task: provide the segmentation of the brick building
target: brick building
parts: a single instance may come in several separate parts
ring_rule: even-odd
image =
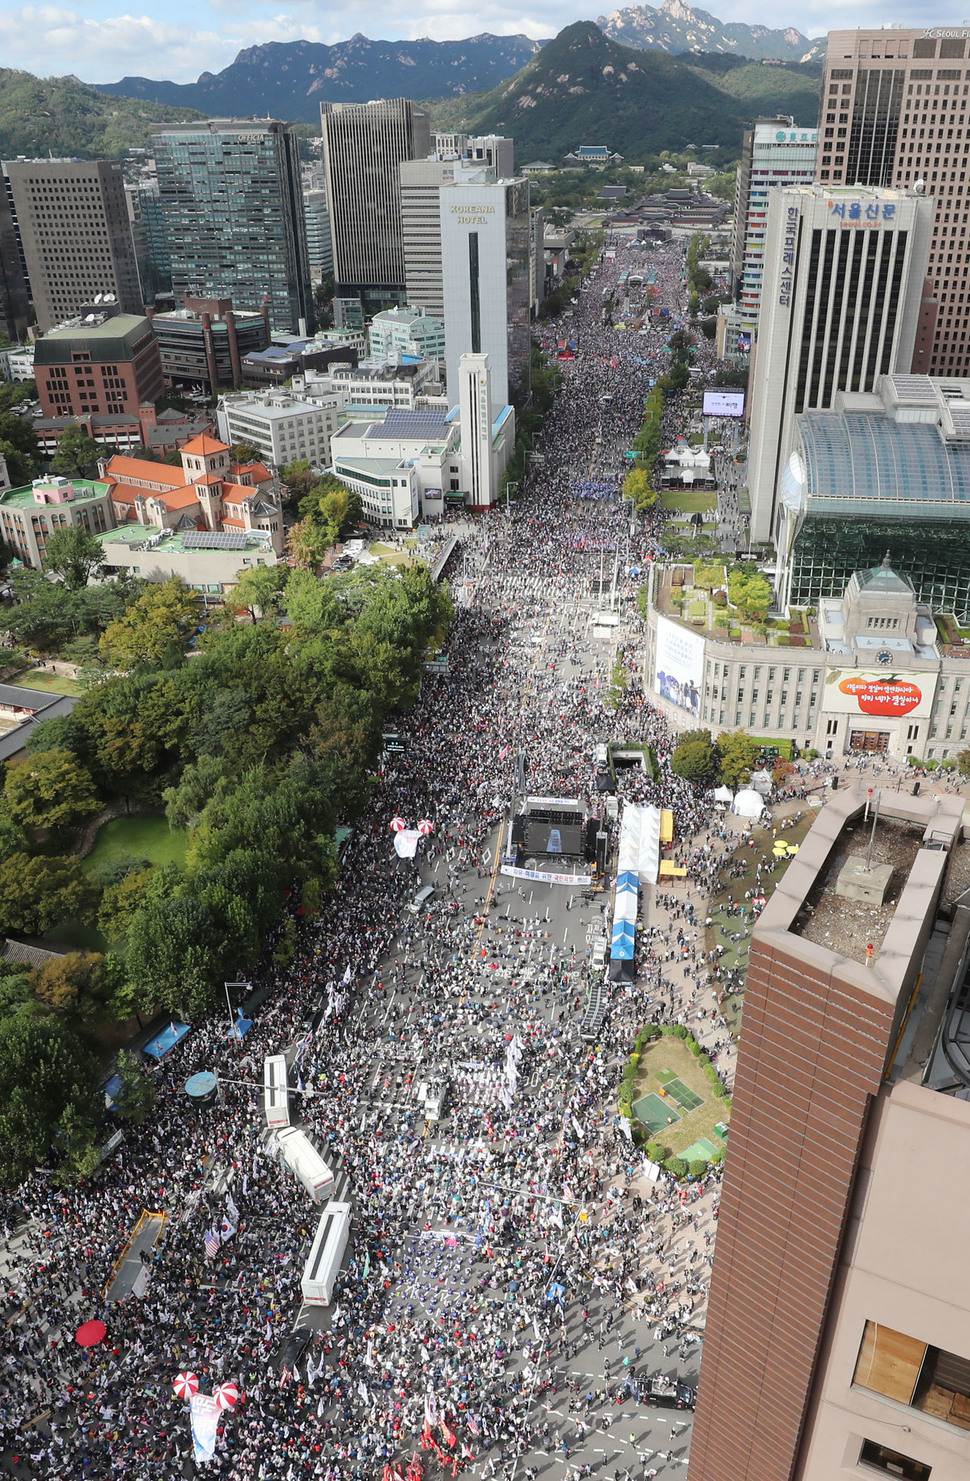
[[[43,413],[49,417],[128,414],[137,416],[140,407],[152,405],[164,393],[160,350],[147,317],[120,314],[112,317],[89,316],[53,329],[35,344],[34,369],[38,395]]]

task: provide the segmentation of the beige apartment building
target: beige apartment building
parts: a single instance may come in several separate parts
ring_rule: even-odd
[[[930,27],[923,29],[887,28],[829,32],[822,92],[816,177],[821,184],[920,187],[935,203],[935,218],[923,317],[912,369],[939,375],[970,375],[970,200],[967,179],[970,138],[967,107],[970,100],[970,26]]]

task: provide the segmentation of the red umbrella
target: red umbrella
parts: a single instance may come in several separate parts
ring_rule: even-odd
[[[91,1319],[80,1325],[75,1334],[75,1340],[81,1347],[92,1347],[102,1342],[107,1334],[107,1328],[103,1321],[96,1319]]]
[[[215,1389],[213,1395],[220,1410],[233,1409],[239,1398],[239,1388],[234,1382],[224,1382]]]
[[[395,816],[390,823],[390,828],[392,832],[400,832],[406,830],[407,826],[407,822],[403,817]]]
[[[178,1398],[188,1400],[199,1390],[199,1379],[195,1373],[187,1371],[178,1373],[173,1382],[173,1387],[175,1394]]]

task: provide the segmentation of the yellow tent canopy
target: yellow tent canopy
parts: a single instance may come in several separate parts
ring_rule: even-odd
[[[685,877],[688,872],[686,868],[676,865],[672,862],[667,860],[661,860],[659,867],[659,877]]]
[[[674,833],[674,815],[672,810],[668,809],[662,809],[660,813],[660,840],[661,844],[668,844],[673,841]]]

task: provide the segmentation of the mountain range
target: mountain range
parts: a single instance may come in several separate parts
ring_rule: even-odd
[[[813,41],[793,27],[780,30],[739,23],[723,23],[708,12],[684,4],[682,0],[662,0],[659,6],[644,5],[623,8],[597,18],[597,24],[611,39],[632,47],[664,50],[675,54],[689,52],[720,53],[758,60],[808,62],[824,57],[825,37]]]
[[[799,32],[726,25],[678,0],[663,0],[659,7],[642,6],[569,26],[554,39],[540,43],[523,36],[481,36],[453,42],[380,42],[358,36],[332,47],[307,42],[275,43],[247,48],[222,73],[203,73],[194,85],[130,77],[98,89],[73,77],[44,79],[0,67],[0,157],[43,153],[118,156],[128,147],[148,143],[152,123],[203,116],[274,116],[317,127],[321,100],[350,101],[380,96],[405,96],[428,101],[436,126],[511,133],[520,163],[544,156],[556,161],[579,142],[606,142],[632,162],[688,142],[717,144],[736,151],[743,125],[757,115],[791,114],[799,125],[816,122],[821,62],[813,57],[813,44]],[[804,60],[773,58],[773,65],[734,54],[734,46],[780,52],[783,42]],[[611,33],[638,39],[636,45],[621,44]],[[691,45],[699,39],[712,49],[698,52]]]
[[[302,41],[255,45],[240,51],[234,61],[220,72],[203,72],[195,83],[177,83],[133,75],[97,86],[101,92],[165,105],[195,108],[211,116],[266,115],[297,121],[317,122],[320,101],[357,102],[377,97],[450,98],[491,90],[513,77],[546,46],[523,35],[499,36],[486,33],[458,41],[376,41],[359,34],[334,45]],[[785,62],[812,62],[824,52],[824,39],[815,43],[796,29],[777,30],[738,23],[726,23],[679,0],[660,0],[660,4],[629,7],[599,17],[597,26],[611,40],[636,49],[672,54],[700,53]]]
[[[637,50],[614,42],[593,22],[577,22],[546,44],[523,70],[488,93],[432,104],[435,124],[476,133],[494,132],[513,136],[519,164],[541,159],[556,162],[579,144],[607,144],[633,164],[663,150],[682,149],[687,143],[716,145],[737,152],[744,124],[757,114],[791,113],[797,125],[817,123],[819,80],[817,64],[790,63],[768,66],[725,55],[672,55],[662,50]]]
[[[332,46],[305,41],[256,45],[240,51],[234,61],[219,73],[203,72],[195,83],[182,84],[133,76],[98,86],[101,92],[169,105],[192,107],[212,116],[270,116],[295,121],[318,122],[320,101],[358,102],[380,97],[445,97],[489,89],[520,70],[538,51],[540,44],[524,36],[499,36],[484,34],[463,40],[438,42],[427,39],[403,42],[372,40],[359,34]]]

